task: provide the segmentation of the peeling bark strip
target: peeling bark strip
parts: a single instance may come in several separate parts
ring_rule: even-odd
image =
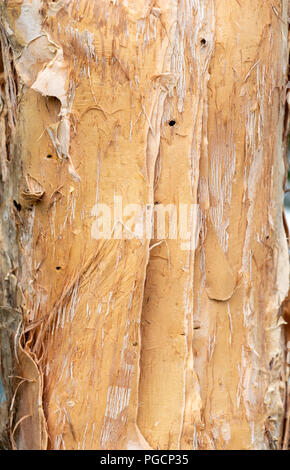
[[[25,449],[280,449],[285,415],[286,387],[285,338],[280,306],[288,291],[289,273],[287,243],[283,225],[284,135],[288,51],[287,36],[287,1],[213,0],[61,0],[54,2],[34,0],[0,2],[2,58],[0,108],[1,229],[0,340],[0,429],[2,445]],[[197,249],[185,250],[181,240],[122,238],[131,217],[122,220],[117,213],[110,240],[96,240],[92,235],[96,205],[105,204],[112,208],[120,196],[126,204],[192,204],[200,206],[190,218],[191,247],[198,238]]]

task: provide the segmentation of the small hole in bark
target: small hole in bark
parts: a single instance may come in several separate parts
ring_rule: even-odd
[[[47,157],[49,159],[53,158],[54,157],[50,154],[48,154]]]
[[[61,270],[61,268],[62,267],[58,266],[57,265],[56,270],[60,271],[58,270]]]
[[[176,123],[176,121],[174,120],[170,120],[169,122],[169,126],[173,127]]]
[[[18,201],[13,200],[13,203],[18,212],[20,212],[22,208],[21,204],[19,203],[16,202]]]
[[[206,39],[202,38],[200,41],[200,43],[202,46],[206,45],[207,42]]]
[[[269,235],[267,235],[266,237],[267,241],[269,239]]]
[[[135,342],[134,341],[133,346],[137,346],[138,344],[139,343]]]

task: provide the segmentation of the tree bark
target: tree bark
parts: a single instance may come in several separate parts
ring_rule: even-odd
[[[287,123],[286,105],[288,49],[288,0],[234,0],[57,0],[0,1],[2,58],[0,128],[1,174],[1,231],[0,338],[1,342],[0,425],[2,447],[37,449],[280,449],[287,440],[287,335],[281,305],[288,292],[289,276],[288,250],[283,217]],[[140,218],[146,211],[168,209],[174,207],[191,207],[186,242],[179,230],[176,236],[139,236]],[[96,239],[98,208],[106,205],[111,211],[110,237]],[[140,217],[132,222],[133,205],[143,208]]]

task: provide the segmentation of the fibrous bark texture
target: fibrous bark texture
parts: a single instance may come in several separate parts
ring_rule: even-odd
[[[3,446],[26,449],[277,449],[287,441],[287,379],[286,338],[281,305],[288,292],[289,276],[287,240],[283,223],[283,198],[285,178],[286,106],[288,48],[288,0],[57,0],[8,0],[0,2],[2,64],[0,106],[1,198],[0,369],[0,430]],[[164,237],[152,229],[155,213],[165,208],[168,216],[178,206],[178,224],[183,220],[181,209],[190,207],[184,242],[183,229]],[[107,208],[107,237],[97,237],[99,208]],[[148,210],[153,213],[145,219],[150,236],[145,236],[140,220]],[[142,208],[133,221],[131,213]]]

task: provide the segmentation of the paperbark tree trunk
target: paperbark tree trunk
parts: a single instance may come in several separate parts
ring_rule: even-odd
[[[288,0],[58,0],[1,0],[1,47],[2,57],[0,127],[1,174],[1,283],[0,338],[1,342],[0,425],[2,447],[37,449],[277,449],[287,442],[287,363],[286,338],[281,306],[288,292],[289,274],[287,242],[283,220],[287,120],[286,105],[288,49]],[[151,209],[177,212],[179,228],[176,236],[145,235],[143,220],[152,227]],[[109,208],[108,237],[97,237],[99,210]],[[190,207],[188,223],[180,229],[184,209]],[[131,216],[137,206],[142,209],[135,221]]]

